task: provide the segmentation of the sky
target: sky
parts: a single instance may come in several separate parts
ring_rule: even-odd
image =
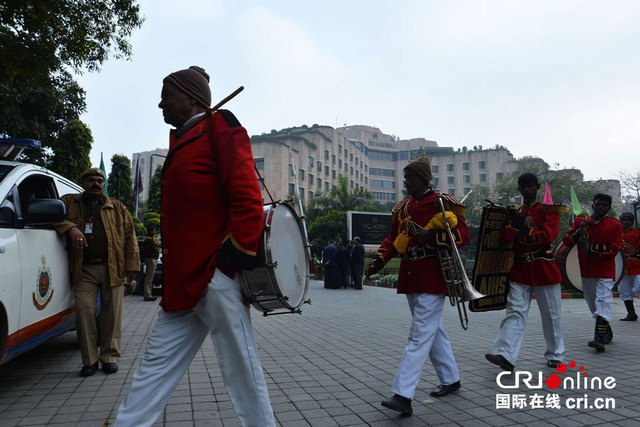
[[[640,146],[640,2],[619,0],[521,0],[337,1],[307,2],[301,1],[143,0],[139,2],[145,21],[142,28],[134,31],[130,40],[134,55],[128,60],[109,59],[98,72],[76,76],[87,93],[87,112],[81,118],[93,132],[92,163],[98,166],[102,152],[107,166],[113,154],[125,154],[167,147],[169,126],[164,123],[158,105],[163,77],[193,64],[203,67],[211,76],[213,105],[241,85],[246,89],[226,105],[252,136],[292,126],[319,124],[332,126],[369,125],[404,139],[420,137],[436,141],[440,146],[463,147],[505,145],[515,157],[539,156],[554,168],[579,168],[587,179],[617,179],[620,171],[639,172]]]

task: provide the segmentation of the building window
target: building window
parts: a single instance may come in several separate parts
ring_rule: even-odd
[[[332,179],[336,179],[336,171],[334,168],[332,171]]]
[[[359,177],[359,173],[357,169],[355,172],[356,179],[360,178]]]
[[[292,164],[289,164],[289,176],[291,177],[295,176],[295,171]]]
[[[329,167],[327,166],[325,166],[325,176],[329,176]]]
[[[471,190],[471,188],[469,187],[465,187],[464,189],[464,193],[465,195],[469,193]]]
[[[435,187],[437,187],[439,182],[439,178],[433,178],[433,183]]]
[[[257,158],[259,159],[254,159],[254,162],[256,167],[259,171],[263,171],[264,169],[264,158]]]
[[[325,191],[328,192],[329,190],[329,183],[327,182],[325,182]]]
[[[353,188],[354,187],[354,183],[353,180],[350,180],[350,188]]]
[[[359,162],[359,161],[358,157],[355,157],[355,165],[358,166]]]
[[[470,163],[466,162],[464,163],[463,164],[463,170],[466,171],[470,170]]]
[[[464,175],[463,177],[464,183],[470,183],[470,175]]]
[[[365,185],[368,185],[368,177],[365,177]]]
[[[305,170],[301,169],[299,169],[299,179],[300,181],[304,181],[305,179]]]
[[[486,161],[479,161],[479,169],[485,169],[486,167]]]
[[[380,180],[376,180],[372,179],[371,182],[371,187],[383,188],[394,189],[395,187],[395,181]]]
[[[295,194],[295,184],[291,183],[289,183],[288,186],[288,195],[292,195]]]
[[[373,192],[374,199],[381,200],[392,201],[396,199],[395,194],[395,193],[374,192]]]
[[[343,147],[340,143],[338,146],[338,153],[341,154],[342,154]]]
[[[344,155],[345,159],[348,158],[348,151],[345,147],[344,151]]]
[[[329,160],[329,150],[324,150],[324,156],[325,160]]]
[[[496,175],[496,180],[501,179],[503,176],[503,172],[497,172]]]
[[[449,195],[454,196],[455,196],[455,189],[451,188],[449,188],[448,193]]]
[[[350,153],[349,157],[351,162],[353,162],[354,158],[353,153]]]
[[[314,158],[311,156],[309,156],[308,159],[308,167],[311,168],[314,166]]]
[[[453,184],[454,182],[454,178],[453,176],[449,176],[448,178],[447,176],[447,183],[449,184]]]
[[[487,175],[485,174],[480,174],[479,179],[480,177],[480,182],[486,182],[487,180]]]
[[[332,165],[335,165],[336,163],[336,156],[334,155],[332,155]]]
[[[321,161],[317,161],[317,171],[320,172],[322,171],[322,163]]]
[[[353,173],[353,166],[351,166],[350,169],[350,174],[352,177]]]
[[[453,172],[454,170],[454,164],[447,164],[447,171],[449,172]]]
[[[314,195],[313,191],[308,191],[308,200],[311,200],[313,197],[313,193]]]
[[[320,189],[322,188],[322,183],[321,178],[317,178],[317,188]]]
[[[314,175],[312,174],[308,174],[309,183],[310,187],[313,185],[314,181]]]
[[[395,170],[391,169],[377,168],[372,167],[370,170],[370,174],[373,175],[386,176],[391,177],[395,177]]]
[[[338,159],[338,168],[341,169],[342,167],[342,159]]]
[[[438,173],[438,165],[432,165],[432,172],[434,173]]]
[[[303,191],[305,191],[303,187],[300,187],[298,188],[300,197],[303,202],[304,200],[305,192]]]
[[[369,165],[365,164],[365,172],[368,172],[368,166]]]

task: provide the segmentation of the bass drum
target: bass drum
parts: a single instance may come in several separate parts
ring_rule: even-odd
[[[245,294],[254,308],[262,312],[265,316],[269,314],[299,313],[308,290],[309,282],[309,258],[302,223],[299,217],[289,204],[281,202],[276,202],[263,206],[264,227],[257,253],[259,265],[256,269],[241,271],[240,280]],[[285,311],[273,312],[280,309]]]
[[[560,268],[563,279],[563,285],[567,288],[571,288],[582,292],[582,280],[578,257],[578,250],[577,246],[566,246],[561,240],[554,248],[553,252],[556,262]],[[625,259],[621,251],[615,256],[616,270],[616,274],[614,282],[614,286],[618,285],[622,278],[625,268]]]

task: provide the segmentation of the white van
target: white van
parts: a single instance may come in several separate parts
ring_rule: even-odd
[[[51,338],[75,328],[74,298],[70,283],[68,255],[63,240],[48,224],[64,220],[66,211],[64,203],[58,198],[66,194],[82,192],[82,188],[70,180],[39,166],[17,162],[12,160],[21,149],[39,147],[40,142],[32,140],[0,139],[0,364],[5,362]]]

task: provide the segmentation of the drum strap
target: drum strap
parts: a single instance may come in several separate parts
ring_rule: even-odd
[[[537,260],[542,259],[549,261],[553,261],[553,254],[551,248],[544,248],[534,252],[522,253],[516,253],[516,263],[531,263]]]

